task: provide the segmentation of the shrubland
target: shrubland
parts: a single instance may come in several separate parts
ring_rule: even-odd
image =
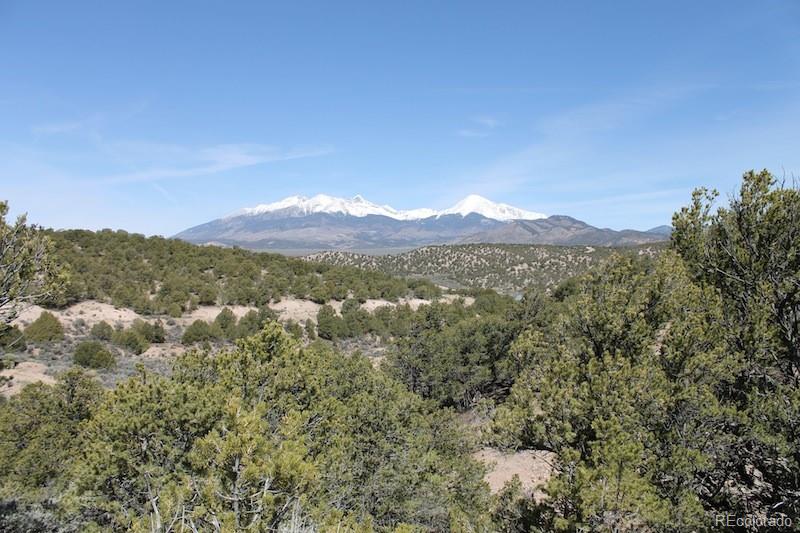
[[[482,483],[482,468],[468,456],[469,442],[452,414],[439,410],[388,377],[376,372],[364,357],[341,355],[322,345],[302,346],[273,322],[257,335],[238,342],[236,347],[212,357],[205,351],[191,351],[177,361],[171,378],[142,373],[106,393],[77,371],[66,374],[56,386],[33,385],[4,405],[0,417],[0,493],[13,501],[15,523],[40,523],[42,530],[60,524],[77,529],[123,529],[164,531],[168,528],[242,530],[252,526],[261,531],[304,525],[325,529],[370,531],[409,527],[433,530],[485,523],[489,497]],[[48,455],[44,448],[57,443],[60,452]]]
[[[711,530],[713,513],[794,517],[800,512],[800,366],[798,336],[800,308],[800,191],[779,186],[768,172],[746,174],[740,193],[725,207],[712,212],[712,194],[702,190],[695,193],[692,204],[674,215],[672,249],[653,262],[621,258],[574,281],[556,305],[556,316],[543,327],[529,328],[515,340],[512,350],[528,361],[506,402],[497,410],[494,423],[497,440],[509,447],[547,449],[559,457],[557,473],[547,486],[548,499],[528,518],[524,528],[616,530]]]
[[[341,251],[325,251],[306,256],[308,260],[343,267],[354,267],[399,276],[408,276],[420,279],[427,279],[444,286],[465,290],[472,289],[491,289],[504,294],[520,296],[533,288],[547,292],[554,289],[565,280],[583,273],[602,264],[614,255],[655,256],[667,247],[667,243],[656,243],[626,247],[576,246],[501,244],[478,243],[468,244],[426,246],[398,254],[372,255]]]
[[[714,193],[697,190],[690,205],[674,215],[671,246],[657,254],[619,254],[547,291],[534,287],[517,300],[488,290],[474,292],[471,306],[460,300],[420,306],[386,306],[367,312],[357,291],[340,290],[341,312],[326,304],[319,309],[317,324],[277,323],[268,310],[251,312],[238,319],[226,309],[213,321],[191,324],[187,344],[215,341],[216,348],[189,349],[166,376],[142,370],[110,391],[102,389],[78,369],[63,374],[55,385],[32,385],[0,406],[0,529],[34,531],[66,530],[329,531],[710,531],[716,514],[798,517],[800,509],[800,190],[779,184],[768,172],[749,173],[728,205],[714,210]],[[471,452],[488,445],[511,451],[546,450],[556,459],[552,476],[537,499],[513,479],[499,494],[490,495]],[[360,353],[341,354],[336,343],[368,337],[381,340],[386,350],[380,369]],[[478,436],[460,422],[461,413],[479,411],[488,418]],[[215,260],[241,251],[194,247],[189,255],[207,252]],[[156,324],[125,329],[144,338],[157,338]],[[91,336],[108,341],[120,333],[109,327],[92,328]],[[157,282],[151,280],[150,301],[159,301]],[[217,278],[217,290],[224,292],[228,280]],[[110,234],[126,242],[140,238]]]
[[[56,305],[63,305],[89,299],[109,302],[117,306],[130,308],[142,314],[168,314],[176,317],[200,305],[240,305],[263,307],[284,297],[311,299],[319,303],[345,299],[350,295],[394,301],[402,297],[439,295],[441,291],[430,282],[423,280],[408,280],[376,272],[366,272],[353,268],[328,266],[268,253],[257,253],[235,248],[203,247],[176,240],[105,230],[97,232],[78,230],[48,232],[59,261],[70,274],[64,294],[52,299]]]

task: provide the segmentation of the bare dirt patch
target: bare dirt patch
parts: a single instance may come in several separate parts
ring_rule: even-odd
[[[21,362],[12,369],[8,369],[0,371],[0,376],[9,377],[13,379],[0,385],[0,394],[6,397],[9,397],[19,393],[25,385],[37,382],[42,382],[47,384],[51,384],[55,383],[55,379],[51,376],[46,374],[47,366],[41,363],[35,362]]]
[[[316,323],[316,317],[321,305],[309,300],[290,298],[282,298],[280,302],[270,304],[269,307],[278,313],[281,320],[285,321],[290,319],[299,322],[303,322],[309,320]],[[428,305],[432,301],[421,299],[405,299],[403,298],[394,303],[384,299],[368,299],[362,304],[362,308],[371,313],[380,307],[389,306],[393,307],[397,305],[408,304],[412,309],[416,310],[422,305]],[[327,303],[338,313],[340,314],[343,302],[332,300]]]
[[[451,303],[460,298],[464,300],[464,305],[469,306],[473,305],[475,300],[474,297],[468,296],[463,296],[455,294],[446,294],[441,296],[440,300],[446,303]]]
[[[507,482],[512,480],[514,475],[518,476],[525,492],[532,494],[536,501],[540,501],[545,497],[542,488],[552,475],[555,456],[552,452],[533,450],[527,450],[509,453],[490,448],[486,448],[474,453],[473,458],[486,465],[490,469],[485,478],[493,494],[499,492]]]
[[[68,332],[79,332],[80,328],[76,328],[75,321],[82,320],[86,327],[90,328],[97,323],[104,321],[114,326],[118,324],[124,327],[129,327],[136,319],[145,319],[133,310],[125,308],[117,308],[112,305],[92,300],[88,300],[73,305],[63,310],[49,310],[64,326]],[[45,309],[36,305],[31,305],[23,310],[20,314],[12,323],[23,329],[27,325],[36,320]]]
[[[186,352],[187,347],[182,344],[173,342],[165,342],[167,343],[151,344],[147,350],[140,355],[140,357],[151,358],[174,358],[179,356]]]
[[[280,302],[268,305],[272,310],[278,313],[279,317],[282,321],[286,321],[290,319],[299,322],[303,322],[307,320],[316,321],[317,314],[321,305],[309,300],[302,300],[294,298],[282,298]]]
[[[238,319],[251,310],[258,310],[254,307],[235,305],[229,306],[200,306],[196,309],[175,320],[176,323],[183,326],[187,326],[197,320],[202,320],[206,322],[213,322],[219,313],[226,307],[230,309]]]

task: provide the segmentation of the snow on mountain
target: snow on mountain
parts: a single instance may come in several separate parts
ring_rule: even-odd
[[[286,209],[294,210],[295,216],[316,213],[338,213],[358,217],[370,215],[380,215],[399,220],[417,220],[456,214],[465,216],[471,213],[476,213],[488,218],[500,221],[506,221],[518,219],[531,220],[545,218],[545,214],[520,209],[506,204],[496,203],[477,195],[469,195],[449,209],[439,211],[428,208],[423,208],[408,210],[397,210],[387,205],[380,205],[370,202],[359,195],[349,199],[319,194],[310,198],[303,196],[291,196],[279,201],[240,210],[230,216],[258,215]]]
[[[525,210],[505,204],[493,202],[481,196],[472,194],[467,196],[451,208],[441,211],[438,215],[458,214],[465,216],[471,213],[476,213],[488,218],[501,221],[516,220],[532,220],[546,218],[546,215],[539,213]]]
[[[291,196],[277,202],[259,205],[251,208],[245,208],[235,215],[257,215],[285,209],[293,208],[303,215],[314,213],[340,213],[358,217],[373,215],[394,216],[395,210],[387,206],[379,206],[368,201],[359,195],[349,199],[335,197],[319,194],[311,198],[303,196]]]

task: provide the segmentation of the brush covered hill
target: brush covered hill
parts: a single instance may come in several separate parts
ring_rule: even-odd
[[[341,267],[309,262],[268,253],[257,253],[240,249],[193,245],[179,240],[144,236],[123,231],[102,231],[68,230],[49,233],[55,244],[57,260],[68,270],[69,280],[66,293],[61,301],[54,303],[60,306],[87,300],[97,300],[132,309],[140,314],[168,314],[177,317],[202,305],[240,305],[260,307],[289,296],[322,304],[332,300],[344,300],[350,295],[363,299],[376,298],[394,301],[403,297],[425,298],[438,295],[440,290],[427,280],[406,280],[376,271],[366,272],[349,267]]]
[[[581,274],[615,255],[655,256],[666,247],[666,243],[620,248],[581,246],[525,245],[519,244],[479,244],[428,246],[395,255],[371,255],[337,251],[328,251],[306,256],[307,260],[324,263],[339,267],[353,267],[392,275],[425,278],[441,285],[450,287],[489,288],[508,294],[520,294],[533,287],[549,291],[568,278]]]

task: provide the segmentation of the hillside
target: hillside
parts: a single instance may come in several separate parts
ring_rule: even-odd
[[[352,295],[365,299],[373,298],[394,301],[403,297],[431,297],[441,292],[432,284],[423,280],[405,280],[378,272],[367,273],[347,267],[338,267],[289,258],[280,255],[208,246],[198,246],[177,240],[143,236],[126,232],[70,230],[49,233],[55,243],[57,259],[68,270],[69,278],[65,296],[53,304],[61,306],[92,299],[130,308],[142,314],[169,314],[176,317],[201,305],[240,305],[260,307],[288,296],[323,303],[333,300],[341,301]]]
[[[447,287],[491,288],[506,294],[519,294],[529,287],[536,287],[546,290],[552,289],[564,280],[582,273],[606,260],[614,254],[655,256],[666,244],[652,244],[623,248],[580,246],[522,245],[506,244],[467,244],[456,245],[428,246],[395,255],[372,255],[335,251],[322,252],[306,256],[307,260],[342,267],[357,267],[366,270],[401,276],[422,277]]]

